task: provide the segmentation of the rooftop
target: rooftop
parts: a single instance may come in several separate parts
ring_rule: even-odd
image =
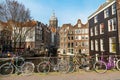
[[[104,10],[103,9],[113,2],[117,1],[115,0],[106,0],[106,2],[101,5],[100,6],[93,14],[88,17],[88,19],[92,18],[93,16],[94,15],[95,15],[100,12]]]

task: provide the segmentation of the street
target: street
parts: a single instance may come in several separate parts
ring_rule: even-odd
[[[14,74],[10,76],[0,76],[0,80],[120,80],[120,72],[115,70],[113,71],[111,71],[111,70],[106,73],[102,74],[99,74],[93,71],[91,72],[86,72],[82,70],[81,70],[78,72],[63,74],[55,72],[53,72],[46,74],[38,73],[34,73],[31,75],[18,75]]]

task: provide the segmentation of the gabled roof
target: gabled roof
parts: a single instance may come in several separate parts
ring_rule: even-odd
[[[82,23],[80,19],[79,18],[77,22],[75,26],[74,24],[74,28],[84,28],[88,27],[88,22],[85,24]],[[78,27],[78,24],[81,24],[81,27]]]
[[[88,17],[88,19],[92,18],[93,15],[97,15],[95,14],[97,13],[106,7],[113,2],[117,0],[106,0],[106,2],[101,5],[100,6],[93,14]]]

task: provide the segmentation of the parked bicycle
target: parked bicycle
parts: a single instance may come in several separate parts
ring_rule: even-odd
[[[68,72],[72,72],[76,71],[80,69],[82,69],[86,71],[89,71],[89,63],[87,55],[83,54],[78,55],[78,53],[77,53],[72,57],[70,58],[72,58],[69,63],[69,65]]]
[[[34,64],[30,62],[25,62],[24,58],[20,57],[15,57],[14,55],[11,59],[10,57],[10,61],[9,59],[6,63],[3,63],[0,67],[0,75],[4,75],[4,76],[12,74],[13,72],[17,73],[30,74],[34,71]]]
[[[67,61],[56,58],[50,56],[49,58],[48,56],[48,60],[41,62],[37,65],[37,71],[40,72],[45,73],[49,73],[51,71],[58,71],[62,73],[67,73],[68,65]]]
[[[119,58],[115,55],[110,55],[109,54],[108,59],[107,61],[103,59],[106,58],[107,58],[107,57],[103,55],[103,52],[100,57],[102,58],[98,61],[100,61],[104,63],[105,65],[106,66],[102,69],[104,69],[103,73],[104,73],[108,70],[118,68],[116,69],[120,70],[120,59],[117,59]],[[96,73],[97,71],[99,74],[99,69],[98,68],[102,66],[100,64],[98,67],[95,66]],[[96,70],[96,68],[97,68],[97,69]]]

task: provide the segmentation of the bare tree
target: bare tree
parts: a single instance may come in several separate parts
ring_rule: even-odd
[[[14,44],[14,46],[12,47],[16,48],[16,45],[19,41],[19,48],[21,48],[22,44],[21,46],[21,42],[25,41],[25,39],[27,35],[27,34],[33,27],[34,25],[35,27],[36,23],[37,22],[30,20],[31,18],[29,9],[26,9],[24,5],[20,3],[19,3],[15,0],[6,0],[2,3],[0,3],[0,19],[2,22],[6,22],[8,27],[12,27],[12,33],[13,31],[12,37]]]

